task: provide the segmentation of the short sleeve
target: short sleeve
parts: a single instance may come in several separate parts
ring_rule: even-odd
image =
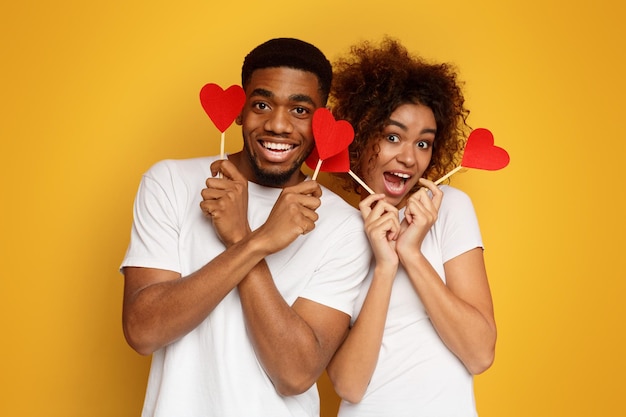
[[[341,228],[336,229],[334,236],[330,236],[319,246],[324,251],[322,260],[315,272],[314,278],[300,296],[339,310],[351,316],[354,311],[354,304],[359,293],[360,287],[368,272],[370,264],[371,252],[360,218],[350,218]]]
[[[181,272],[180,261],[177,256],[178,252],[178,240],[179,234],[178,215],[174,201],[174,191],[171,172],[166,162],[164,161],[154,165],[142,178],[134,203],[130,243],[121,267],[130,266],[157,268]]]
[[[438,226],[441,230],[442,255],[444,263],[453,258],[461,254],[477,247],[483,248],[483,242],[475,210],[469,196],[460,190],[449,186],[444,186],[442,189],[444,193],[444,198],[439,213]]]

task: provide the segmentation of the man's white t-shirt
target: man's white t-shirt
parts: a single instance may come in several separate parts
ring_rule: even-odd
[[[269,416],[319,416],[319,396],[315,385],[301,395],[285,397],[278,394],[259,362],[247,334],[238,292],[235,287],[198,327],[178,340],[154,353],[142,417]],[[122,266],[148,267],[176,271],[184,277],[196,271],[226,249],[213,229],[211,220],[204,216],[199,205],[206,178],[211,177],[210,166],[218,157],[181,160],[167,160],[156,164],[143,176],[134,206],[134,217],[130,244]],[[265,258],[275,283],[286,302],[291,306],[300,296],[351,315],[359,287],[369,268],[370,251],[359,212],[329,190],[323,189],[321,206],[316,210],[319,217],[314,230],[298,238],[285,249]],[[248,220],[253,231],[265,222],[281,190],[248,183]]]

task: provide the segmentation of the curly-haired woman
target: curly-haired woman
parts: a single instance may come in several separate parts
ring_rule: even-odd
[[[496,329],[492,302],[483,255],[483,242],[473,206],[466,193],[447,185],[436,186],[433,182],[457,166],[469,131],[463,94],[454,67],[444,63],[431,63],[410,53],[397,40],[386,38],[379,44],[364,42],[353,46],[348,54],[334,63],[334,77],[331,102],[335,118],[349,121],[355,129],[355,138],[350,148],[351,169],[376,192],[371,195],[354,183],[362,198],[359,206],[374,255],[370,272],[357,303],[350,332],[328,367],[328,374],[342,400],[339,416],[476,416],[472,377],[489,368],[494,360]]]

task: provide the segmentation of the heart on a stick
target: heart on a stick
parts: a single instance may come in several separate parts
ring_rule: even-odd
[[[354,137],[354,131],[352,125],[348,122],[344,120],[336,121],[331,112],[325,108],[318,108],[313,115],[312,126],[313,133],[318,154],[320,159],[324,161],[333,156],[339,154],[342,150],[347,149]]]
[[[482,128],[477,128],[471,132],[466,143],[461,163],[461,167],[488,170],[498,170],[507,166],[510,160],[509,154],[502,148],[494,145],[494,138],[492,134],[488,129]]]
[[[494,145],[494,138],[492,134],[488,129],[482,128],[477,128],[470,133],[466,143],[462,160],[460,165],[436,181],[435,185],[439,184],[463,168],[473,168],[487,170],[498,170],[507,166],[510,160],[509,154],[504,149]]]
[[[346,173],[350,171],[350,161],[348,148],[346,148],[335,155],[324,160],[323,160],[320,171],[324,172],[339,173]],[[316,146],[305,161],[308,167],[315,170],[320,158]]]
[[[225,90],[217,84],[210,83],[203,86],[200,92],[200,99],[202,107],[219,131],[224,133],[228,127],[232,124],[241,111],[245,102],[245,93],[242,87],[238,85],[232,85]]]

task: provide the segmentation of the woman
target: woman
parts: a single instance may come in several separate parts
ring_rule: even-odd
[[[433,182],[457,166],[468,129],[463,95],[455,71],[447,64],[432,64],[411,55],[397,40],[385,39],[379,46],[366,42],[353,46],[349,55],[335,63],[334,87],[331,96],[335,118],[351,121],[356,136],[351,146],[351,169],[376,192],[372,196],[362,189],[360,207],[374,256],[369,276],[363,287],[348,336],[328,366],[328,374],[342,400],[339,416],[476,416],[472,377],[489,368],[494,358],[496,331],[492,302],[484,262],[481,235],[471,201],[463,192],[449,186],[436,187]]]

